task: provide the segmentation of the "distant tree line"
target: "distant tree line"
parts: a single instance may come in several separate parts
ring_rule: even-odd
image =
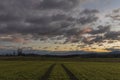
[[[120,58],[120,51],[113,52],[107,53],[95,53],[81,54],[77,54],[73,53],[75,54],[72,54],[68,55],[70,54],[66,55],[53,55],[51,54],[43,55],[32,53],[28,53],[30,54],[23,53],[23,50],[22,49],[18,49],[17,52],[13,52],[13,54],[9,54],[1,55],[0,56],[35,56],[48,57],[53,57],[66,58],[76,57],[87,58]],[[65,54],[65,53],[64,52],[64,54]]]

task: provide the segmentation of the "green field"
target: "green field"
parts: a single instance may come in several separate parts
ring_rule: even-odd
[[[0,80],[120,80],[120,63],[118,62],[111,62],[105,61],[99,62],[93,61],[89,62],[85,61],[71,61],[56,60],[50,61],[44,60],[46,61],[38,60],[28,61],[22,60],[10,61],[1,60],[0,63]]]

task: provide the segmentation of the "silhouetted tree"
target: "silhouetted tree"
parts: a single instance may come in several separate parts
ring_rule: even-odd
[[[18,48],[20,49],[17,50],[18,56],[22,56],[22,49]]]

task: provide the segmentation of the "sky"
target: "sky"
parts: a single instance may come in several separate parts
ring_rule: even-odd
[[[0,0],[0,49],[16,49],[20,48],[27,49],[39,50],[58,51],[76,51],[76,50],[92,52],[108,52],[113,51],[120,50],[120,4],[119,6],[120,0]]]

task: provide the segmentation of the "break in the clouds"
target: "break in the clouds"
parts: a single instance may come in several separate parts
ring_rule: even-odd
[[[34,41],[38,40],[45,41],[50,39],[51,40],[62,40],[63,43],[79,43],[79,42],[83,43],[87,45],[89,44],[93,44],[98,42],[102,42],[105,40],[118,40],[119,42],[120,36],[120,32],[118,31],[112,31],[113,26],[110,23],[109,25],[105,24],[98,23],[101,18],[101,13],[102,15],[101,8],[91,8],[93,7],[84,8],[83,4],[89,4],[86,6],[90,6],[91,3],[98,4],[98,2],[107,2],[107,0],[106,1],[94,0],[0,0],[0,40],[2,41],[16,43],[23,42],[21,43],[26,43],[33,40]],[[110,18],[107,20],[117,20],[119,23],[119,9],[115,10],[111,10],[112,13],[111,14],[107,13],[106,14],[103,19],[108,18]]]

